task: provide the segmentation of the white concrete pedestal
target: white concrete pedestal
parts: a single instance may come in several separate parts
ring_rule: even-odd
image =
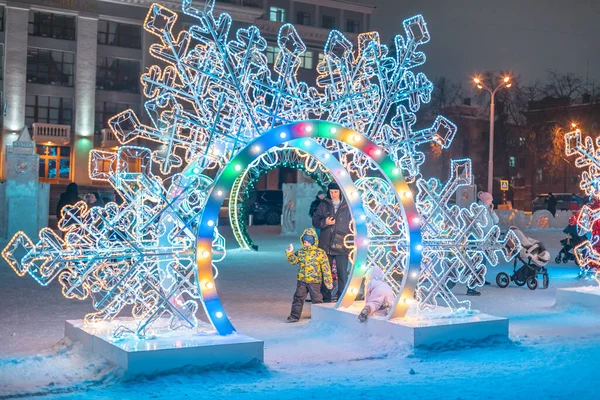
[[[370,316],[365,323],[359,323],[357,318],[365,303],[356,301],[352,307],[347,308],[333,309],[334,304],[312,304],[311,309],[312,320],[325,322],[346,327],[360,333],[364,333],[381,336],[387,335],[399,340],[406,341],[414,347],[428,347],[450,342],[478,342],[489,338],[508,339],[508,319],[477,312],[467,312],[463,314],[452,313],[450,309],[443,307],[438,307],[435,311],[418,313],[411,308],[404,319],[387,320],[381,315]]]
[[[566,306],[579,305],[600,310],[600,286],[585,286],[587,287],[563,288],[556,289],[556,306]]]
[[[84,326],[83,320],[65,321],[65,336],[82,344],[85,350],[97,355],[101,356],[125,370],[125,375],[130,376],[141,374],[152,374],[161,373],[186,366],[200,367],[215,366],[242,366],[249,363],[264,362],[264,342],[241,334],[234,334],[226,336],[220,336],[207,323],[199,329],[206,328],[205,332],[181,330],[162,334],[156,338],[141,339],[130,337],[118,340],[113,339],[111,334],[115,326],[115,321],[98,323]]]

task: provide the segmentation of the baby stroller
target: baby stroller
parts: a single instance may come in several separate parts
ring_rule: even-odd
[[[575,213],[569,220],[569,225],[562,231],[568,236],[560,241],[562,248],[556,257],[555,260],[556,263],[560,264],[561,262],[566,263],[570,261],[574,261],[578,265],[575,255],[570,251],[578,245],[583,241],[586,240],[585,236],[581,236],[578,234],[577,221],[577,217]]]
[[[515,258],[512,277],[505,272],[501,272],[497,275],[496,280],[497,285],[501,288],[507,288],[511,280],[518,286],[522,286],[526,284],[530,290],[535,290],[541,282],[542,288],[546,289],[549,284],[548,270],[544,267],[550,261],[551,255],[545,248],[543,244],[535,239],[525,236],[522,231],[515,227],[511,227],[521,242],[522,247],[519,255]],[[522,264],[517,270],[517,262]]]

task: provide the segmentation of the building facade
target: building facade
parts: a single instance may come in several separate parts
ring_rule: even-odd
[[[39,155],[39,179],[59,187],[73,181],[84,186],[94,186],[88,175],[88,152],[94,148],[113,148],[118,145],[107,124],[111,116],[130,108],[144,119],[142,89],[139,76],[157,61],[148,55],[148,47],[157,39],[143,30],[142,25],[152,0],[23,0],[0,2],[0,54],[2,61],[0,88],[2,92],[2,161],[0,165],[0,176],[5,180],[6,146],[11,145],[25,127],[29,129]],[[293,22],[307,46],[298,78],[314,84],[316,77],[315,68],[331,29],[341,30],[354,40],[357,34],[369,29],[370,16],[374,8],[354,1],[324,0],[216,0],[216,13],[227,12],[234,18],[232,30],[253,24],[257,26],[269,43],[267,55],[272,63],[277,53],[277,35],[281,24]],[[157,1],[179,13],[178,28],[187,28],[195,20],[182,14],[180,0]],[[261,185],[279,187],[281,178],[276,170]]]

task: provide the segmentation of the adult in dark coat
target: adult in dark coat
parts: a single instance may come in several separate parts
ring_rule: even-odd
[[[338,292],[333,294],[322,285],[322,289],[324,301],[331,301],[333,296],[341,297],[348,278],[348,255],[350,250],[343,245],[344,237],[350,233],[350,223],[352,219],[350,210],[347,202],[343,198],[339,187],[335,182],[329,183],[327,196],[322,200],[312,218],[313,227],[320,230],[319,239],[319,247],[325,251],[328,257],[331,266],[335,259],[338,279]]]
[[[551,212],[553,216],[554,217],[555,217],[557,204],[557,200],[553,193],[549,193],[549,197],[546,200],[547,206],[547,210]]]
[[[65,192],[61,193],[60,198],[57,204],[56,213],[57,218],[60,219],[61,217],[61,212],[63,208],[67,205],[72,205],[78,202],[80,199],[78,195],[78,185],[72,181],[71,183],[67,185]]]
[[[325,198],[325,194],[324,192],[320,190],[317,194],[314,201],[310,204],[309,212],[309,216],[312,218],[321,202]]]

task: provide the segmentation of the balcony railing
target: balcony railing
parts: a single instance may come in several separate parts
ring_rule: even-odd
[[[120,145],[119,141],[117,139],[111,129],[106,128],[101,130],[102,138],[101,146],[105,148],[110,148],[115,147]]]
[[[42,123],[32,123],[33,133],[33,141],[37,143],[44,143],[60,145],[64,145],[70,143],[71,139],[71,133],[70,131],[71,127],[67,125],[50,124]]]

